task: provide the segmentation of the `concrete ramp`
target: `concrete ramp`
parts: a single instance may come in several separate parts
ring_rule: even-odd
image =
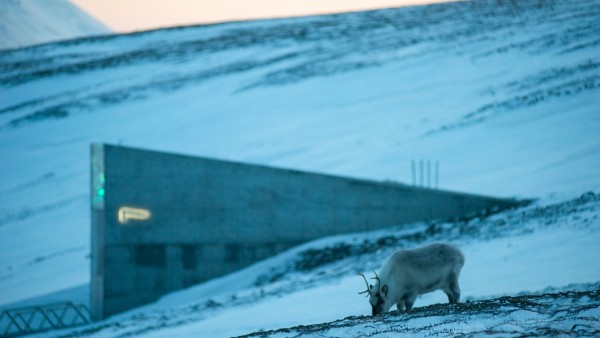
[[[186,156],[94,143],[91,148],[92,262],[91,306],[93,319],[97,320],[155,300],[162,295],[236,270],[303,242],[320,237],[343,233],[362,231],[423,220],[458,217],[485,210],[509,208],[518,205],[518,201],[445,191],[419,188],[393,183],[371,181],[197,157]]]

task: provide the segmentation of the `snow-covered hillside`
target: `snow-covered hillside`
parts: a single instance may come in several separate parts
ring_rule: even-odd
[[[0,5],[0,49],[17,48],[31,45],[80,37],[106,34],[110,34],[110,29],[87,14],[67,0],[1,0]]]
[[[316,240],[232,274],[167,296],[155,303],[86,327],[51,333],[46,336],[77,337],[124,337],[131,336],[154,337],[228,337],[247,334],[260,337],[396,337],[400,334],[418,336],[457,336],[463,334],[482,337],[494,334],[500,337],[509,335],[564,336],[599,336],[600,325],[600,252],[597,248],[600,237],[600,194],[587,193],[573,199],[539,202],[531,206],[494,215],[451,222],[427,222],[370,232],[345,235]],[[365,289],[364,281],[355,273],[375,270],[398,247],[409,248],[440,241],[452,242],[460,247],[467,258],[460,280],[464,305],[448,305],[446,296],[440,291],[419,297],[411,313],[395,312],[387,316],[370,317],[371,309],[367,299],[357,293]]]
[[[440,188],[492,195],[541,198],[534,209],[577,200],[587,191],[600,192],[600,104],[600,1],[493,1],[489,0],[314,17],[201,26],[73,40],[0,53],[0,306],[67,296],[84,302],[89,281],[89,143],[103,142],[358,177],[410,183],[410,163],[413,158],[440,161]],[[262,292],[275,296],[263,298],[254,276],[232,291],[231,277],[202,284],[198,303],[190,304],[195,294],[174,295],[132,317],[133,326],[124,326],[140,336],[165,323],[189,333],[212,332],[221,336],[326,321],[369,312],[364,299],[353,298],[362,281],[353,274],[375,268],[393,247],[446,239],[464,248],[471,274],[465,272],[464,295],[476,299],[556,287],[560,291],[571,282],[586,290],[600,278],[596,245],[599,239],[598,210],[595,206],[584,216],[563,211],[549,214],[566,219],[558,229],[535,227],[548,221],[540,215],[529,233],[510,232],[494,238],[465,236],[429,237],[417,242],[393,242],[366,250],[347,249],[359,256],[347,267],[328,266],[322,273],[336,278],[322,280],[317,273],[289,270],[277,259],[252,273],[264,275]],[[209,311],[225,301],[210,298],[208,290],[223,290],[236,307],[219,314]],[[561,269],[551,276],[530,268],[560,259]],[[88,329],[110,337],[116,324],[110,321]],[[230,325],[237,316],[249,319],[246,327]],[[308,302],[312,299],[325,300],[332,291],[340,295],[324,302]],[[394,229],[385,236],[400,237],[404,230]],[[518,257],[532,257],[520,266]],[[417,306],[438,302],[417,301]],[[303,249],[286,253],[290,258]],[[377,239],[378,232],[365,235]],[[518,265],[519,274],[509,272]]]

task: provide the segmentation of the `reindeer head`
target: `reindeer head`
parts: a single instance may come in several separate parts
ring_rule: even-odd
[[[364,274],[360,273],[358,275],[362,276],[365,281],[367,285],[367,290],[358,293],[361,294],[367,293],[367,297],[369,297],[369,301],[372,307],[372,315],[380,314],[384,312],[384,306],[385,302],[388,292],[388,287],[385,283],[382,287],[381,285],[381,281],[378,275],[374,271],[375,277],[370,278],[376,280],[375,285],[369,285],[369,284]]]

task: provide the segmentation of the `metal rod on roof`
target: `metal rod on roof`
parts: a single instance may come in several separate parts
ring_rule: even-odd
[[[426,164],[427,166],[427,188],[431,188],[431,161],[429,160],[428,159]]]
[[[439,189],[439,161],[436,161],[435,164],[435,188],[438,189]]]
[[[415,165],[415,161],[413,158],[411,161],[411,171],[412,185],[415,186],[416,184],[416,178]]]
[[[423,160],[420,160],[419,163],[419,186],[422,187],[423,187],[423,178],[424,174],[423,169]]]

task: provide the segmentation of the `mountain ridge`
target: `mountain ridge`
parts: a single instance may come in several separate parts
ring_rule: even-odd
[[[0,50],[15,49],[56,41],[71,39],[84,36],[110,34],[110,29],[67,0],[30,1],[26,0],[7,0],[0,2]]]

